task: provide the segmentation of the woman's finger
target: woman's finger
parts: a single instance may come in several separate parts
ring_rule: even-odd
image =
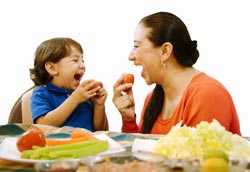
[[[129,107],[133,105],[133,103],[130,98],[126,95],[122,96],[118,98],[114,101],[115,104],[118,109],[121,109]]]
[[[123,84],[123,80],[124,74],[122,74],[118,79],[113,86],[113,88],[117,87],[122,84]]]

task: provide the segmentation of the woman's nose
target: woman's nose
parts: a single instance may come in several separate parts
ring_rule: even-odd
[[[132,52],[130,52],[129,56],[129,60],[132,61],[136,60],[135,59],[134,53]]]

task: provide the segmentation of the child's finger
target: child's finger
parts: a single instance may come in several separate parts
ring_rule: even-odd
[[[89,80],[84,80],[81,84],[81,85],[85,85],[94,81],[93,79],[87,79]]]
[[[96,85],[96,81],[92,80],[87,81],[85,84],[80,85],[83,87],[84,87],[85,90],[91,90],[95,88],[97,88]],[[98,87],[98,89],[99,89],[99,88]]]
[[[104,88],[100,88],[102,89],[98,90],[97,94],[99,95],[97,96],[104,96],[108,93],[107,92]]]

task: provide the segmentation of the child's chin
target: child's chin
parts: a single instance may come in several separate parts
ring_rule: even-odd
[[[79,86],[79,84],[77,85],[72,87],[71,89],[74,90]]]
[[[80,82],[76,82],[73,86],[72,89],[76,89],[80,84]]]

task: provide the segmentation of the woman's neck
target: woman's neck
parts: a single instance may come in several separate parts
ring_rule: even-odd
[[[196,75],[200,72],[192,67],[179,67],[170,70],[166,72],[166,74],[161,84],[166,94],[164,95],[169,99],[175,99],[178,97],[180,97],[185,89],[189,84],[195,75]]]

